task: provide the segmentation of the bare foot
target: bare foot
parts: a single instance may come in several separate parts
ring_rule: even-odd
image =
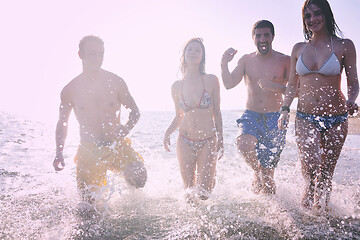
[[[186,193],[185,196],[185,200],[188,204],[193,205],[191,204],[196,204],[197,200],[194,194],[190,193]]]
[[[311,213],[316,216],[322,216],[327,214],[327,209],[323,207],[319,204],[317,204],[315,203],[311,210]]]
[[[196,192],[194,188],[189,188],[185,190],[185,199],[186,203],[190,204],[190,205],[194,206],[198,204],[199,200],[197,196]]]
[[[267,178],[263,185],[263,193],[269,195],[274,195],[276,192],[276,185],[274,180],[270,178]]]
[[[253,182],[252,183],[252,191],[254,194],[258,194],[262,191],[263,187],[261,181],[261,177],[259,176],[260,175],[255,173]]]
[[[314,204],[314,192],[310,189],[306,189],[303,195],[301,202],[302,207],[303,207],[308,210],[311,210]]]
[[[202,200],[207,200],[210,196],[210,192],[209,192],[202,187],[198,185],[196,188],[196,195]]]

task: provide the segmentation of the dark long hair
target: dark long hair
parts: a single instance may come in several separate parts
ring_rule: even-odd
[[[189,44],[193,42],[197,42],[201,45],[203,52],[202,58],[199,66],[199,70],[201,74],[205,74],[205,48],[203,43],[203,39],[201,38],[192,38],[186,43],[182,53],[181,60],[180,70],[183,75],[184,75],[187,69],[186,63],[185,60],[185,53],[187,48]]]
[[[336,36],[336,34],[339,34],[340,36],[344,36],[343,35],[341,31],[335,21],[330,5],[327,0],[306,0],[302,8],[303,28],[304,35],[306,40],[308,40],[312,38],[313,34],[311,30],[307,28],[306,24],[305,23],[305,11],[311,3],[317,6],[321,9],[323,16],[325,19],[328,31],[331,36]]]

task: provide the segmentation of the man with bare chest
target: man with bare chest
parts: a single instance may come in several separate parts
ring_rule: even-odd
[[[89,202],[93,201],[93,193],[102,186],[106,185],[106,172],[109,170],[122,173],[127,182],[137,188],[144,187],[147,178],[147,174],[142,158],[131,146],[131,141],[126,137],[138,121],[140,117],[139,109],[131,95],[124,80],[118,76],[101,68],[104,54],[104,43],[100,38],[93,36],[86,36],[80,41],[79,48],[79,56],[82,61],[83,68],[83,72],[64,87],[61,93],[61,102],[59,112],[59,118],[56,129],[56,156],[53,164],[55,171],[61,171],[65,165],[63,151],[68,129],[68,121],[71,111],[74,110],[75,116],[79,123],[80,131],[80,145],[75,157],[77,178],[77,184],[82,196],[83,200]],[[129,117],[127,123],[123,125],[120,122],[120,115],[121,105],[130,110]]]
[[[286,132],[277,128],[277,120],[280,114],[279,111],[282,105],[287,82],[290,63],[290,57],[272,49],[272,42],[275,36],[273,24],[266,20],[261,20],[254,24],[252,34],[252,36],[258,51],[242,56],[234,70],[230,73],[228,64],[233,58],[237,51],[230,47],[224,54],[221,61],[222,77],[225,88],[230,89],[236,86],[244,79],[247,90],[247,94],[246,109],[241,118],[237,120],[240,132],[236,142],[238,150],[247,162],[255,172],[252,190],[256,193],[274,194],[276,190],[274,179],[274,171],[280,158],[280,154],[285,144],[285,138]]]

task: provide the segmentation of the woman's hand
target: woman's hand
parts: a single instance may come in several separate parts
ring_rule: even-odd
[[[224,154],[224,151],[223,140],[218,140],[216,150],[218,158],[219,161],[223,156]]]
[[[169,145],[171,145],[170,140],[170,136],[166,134],[164,137],[163,143],[164,147],[167,152],[170,152]]]
[[[290,116],[289,112],[286,111],[282,111],[280,117],[279,115],[278,124],[278,128],[284,130],[286,129],[289,123],[289,120]]]
[[[354,102],[355,101],[347,100],[346,105],[348,112],[352,117],[352,115],[356,116],[358,113],[358,105]]]

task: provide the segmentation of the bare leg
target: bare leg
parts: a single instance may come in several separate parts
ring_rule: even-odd
[[[261,166],[260,169],[262,178],[263,192],[266,194],[275,194],[276,192],[276,185],[274,180],[274,176],[275,168],[266,168]]]
[[[177,142],[177,156],[179,163],[180,172],[183,180],[185,190],[186,189],[195,187],[195,180],[196,162],[196,158],[195,151],[190,148],[187,143],[184,142],[183,138],[179,135]]]
[[[295,120],[296,128],[297,143],[299,151],[301,164],[302,168],[302,172],[305,182],[305,189],[302,200],[302,206],[308,209],[310,209],[314,203],[315,185],[315,181],[317,177],[320,173],[321,159],[321,134],[316,130],[314,125],[308,121],[297,117]]]
[[[332,179],[337,161],[338,160],[344,143],[347,135],[348,127],[348,123],[347,121],[333,127],[325,132],[322,139],[324,152],[323,156],[323,160],[321,164],[321,173],[317,180],[318,189],[316,189],[317,193],[315,195],[315,202],[319,205],[316,205],[317,208],[321,208],[320,202],[321,198],[325,193],[325,209],[327,208],[330,199],[330,195],[332,190]]]
[[[205,200],[208,198],[208,194],[212,191],[215,185],[216,167],[217,160],[216,147],[216,139],[215,137],[210,140],[203,146],[197,151],[197,185],[201,187],[201,189],[205,190],[204,194],[199,193],[201,199]]]
[[[254,178],[253,182],[252,187],[253,192],[256,194],[260,193],[260,192],[262,188],[260,172],[260,164],[257,157],[255,149],[257,142],[257,138],[251,135],[241,135],[237,138],[236,142],[238,150],[245,160],[254,171]]]
[[[81,199],[84,203],[85,202],[89,204],[93,204],[95,201],[95,196],[94,196],[98,189],[99,188],[93,187],[92,187],[88,185],[83,181],[79,179],[77,179],[77,185],[79,194],[80,192]]]
[[[95,196],[98,192],[100,188],[106,184],[106,164],[101,164],[100,162],[97,166],[95,162],[91,162],[91,158],[87,159],[77,159],[76,172],[77,185],[82,201],[92,204],[95,202]]]
[[[124,175],[125,179],[128,183],[136,188],[143,188],[145,185],[147,178],[147,172],[143,162],[137,161],[138,162],[133,162],[127,165],[124,170]]]

